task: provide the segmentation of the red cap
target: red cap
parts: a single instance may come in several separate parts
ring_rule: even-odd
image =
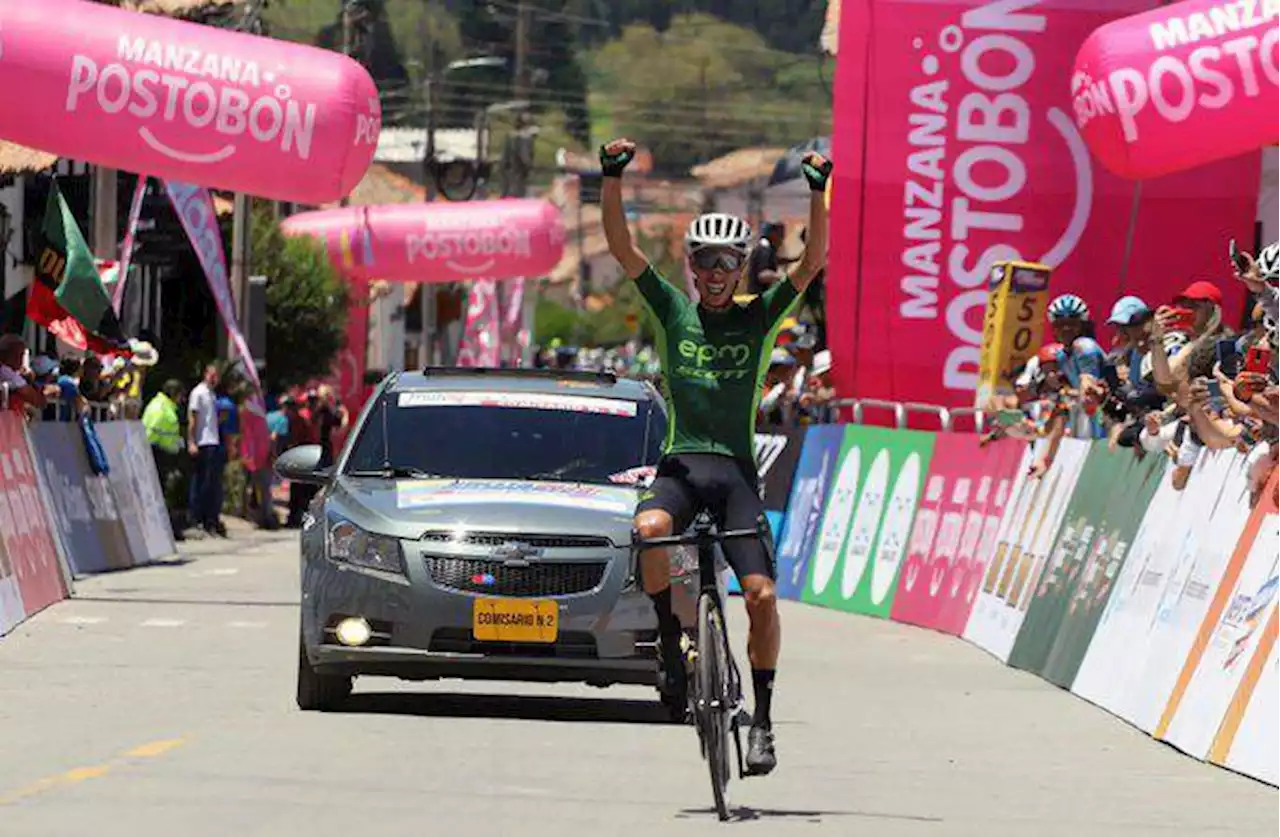
[[[1192,283],[1178,295],[1177,299],[1184,299],[1196,301],[1210,301],[1220,306],[1222,302],[1222,292],[1213,282],[1201,280]]]
[[[1058,362],[1060,354],[1066,351],[1062,343],[1051,343],[1042,346],[1037,355],[1038,359],[1041,364],[1056,363]]]

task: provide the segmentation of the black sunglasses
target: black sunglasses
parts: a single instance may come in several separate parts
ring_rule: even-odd
[[[696,268],[704,270],[718,269],[729,272],[739,269],[745,261],[743,254],[733,251],[710,248],[695,250],[691,255],[691,260]]]

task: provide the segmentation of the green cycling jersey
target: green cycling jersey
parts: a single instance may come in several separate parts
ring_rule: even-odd
[[[722,310],[711,310],[698,305],[649,266],[635,281],[657,327],[657,346],[662,368],[669,418],[665,453],[716,453],[754,464],[755,419],[764,375],[780,324],[803,296],[788,279],[780,280],[745,304],[735,303]]]

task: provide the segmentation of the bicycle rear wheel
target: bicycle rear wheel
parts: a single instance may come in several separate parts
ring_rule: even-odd
[[[729,819],[727,788],[729,777],[729,738],[732,708],[728,700],[729,661],[726,655],[725,629],[720,608],[712,596],[705,594],[699,598],[698,613],[698,654],[695,674],[698,716],[710,774],[716,809],[721,821]]]

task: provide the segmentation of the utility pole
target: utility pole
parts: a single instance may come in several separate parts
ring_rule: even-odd
[[[435,141],[436,135],[438,92],[441,68],[439,44],[433,39],[429,66],[425,77],[426,109],[426,131],[423,167],[426,201],[435,200],[434,164],[436,149]]]
[[[232,240],[230,274],[233,308],[243,334],[252,334],[251,321],[253,314],[250,299],[248,274],[250,270],[251,258],[250,214],[252,205],[250,196],[244,193],[235,193],[233,202],[234,210],[232,229]],[[258,0],[248,7],[239,27],[242,32],[261,33],[261,16],[265,2]],[[225,353],[228,360],[234,360],[236,356],[234,345],[223,336],[225,343]],[[255,363],[255,358],[247,357],[243,359],[246,369]]]

